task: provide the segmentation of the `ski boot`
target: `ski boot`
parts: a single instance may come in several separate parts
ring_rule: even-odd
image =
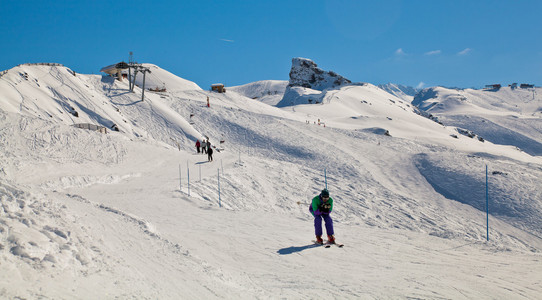
[[[321,236],[316,236],[316,243],[322,245],[324,244],[324,242]]]
[[[335,240],[334,235],[328,235],[328,239],[327,244],[335,244]]]

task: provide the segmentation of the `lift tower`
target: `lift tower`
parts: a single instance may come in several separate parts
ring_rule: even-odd
[[[150,69],[146,67],[143,66],[143,65],[133,61],[133,52],[130,52],[129,63],[128,62],[129,82],[129,88],[130,92],[134,92],[135,81],[137,76],[138,71],[143,73],[142,98],[140,99],[144,101],[145,81],[146,77],[146,73],[151,73]],[[132,80],[132,69],[134,73]]]

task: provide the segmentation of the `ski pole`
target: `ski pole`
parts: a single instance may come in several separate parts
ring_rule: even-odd
[[[489,240],[489,201],[488,184],[488,167],[486,163],[486,238],[488,242]]]
[[[325,184],[325,188],[327,191],[327,178],[326,167],[324,170]]]
[[[218,180],[218,189],[219,203],[219,207],[221,207],[221,202],[220,187],[220,169],[217,169],[218,177],[217,176]]]

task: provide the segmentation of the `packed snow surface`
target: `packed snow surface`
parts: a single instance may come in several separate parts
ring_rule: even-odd
[[[541,156],[464,134],[458,128],[441,125],[414,105],[371,84],[341,86],[317,92],[319,101],[272,106],[234,91],[221,94],[209,92],[152,64],[151,82],[165,84],[166,92],[146,92],[142,101],[140,87],[128,93],[128,83],[105,76],[76,74],[65,66],[23,65],[8,70],[0,79],[0,297],[10,299],[262,299],[275,298],[298,299],[332,298],[341,299],[437,298],[454,299],[537,299],[542,293]],[[333,220],[337,240],[346,246],[326,248],[313,245],[314,234],[313,219],[308,210],[309,201],[326,186],[334,200]],[[519,113],[511,107],[492,108],[485,93],[478,94],[475,108],[461,107],[461,113],[476,118]],[[498,124],[519,131],[540,144],[540,134],[523,123],[521,117]],[[207,137],[215,149],[212,161],[195,151],[194,143]],[[489,242],[486,235],[486,165],[489,190]],[[107,133],[73,127],[81,122],[108,128]],[[297,95],[307,100],[311,92],[300,90]],[[533,101],[541,104],[538,93]],[[529,119],[541,118],[535,112]]]

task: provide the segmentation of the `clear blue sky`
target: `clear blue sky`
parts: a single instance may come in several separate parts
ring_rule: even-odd
[[[101,67],[127,59],[131,50],[137,62],[153,63],[181,77],[195,82],[204,88],[219,81],[229,86],[270,79],[287,80],[293,56],[311,58],[324,70],[332,70],[356,82],[384,83],[391,82],[415,86],[434,86],[480,87],[493,83],[508,84],[512,82],[542,84],[542,1],[415,0],[365,1],[330,0],[296,1],[207,1],[203,0],[187,1],[88,1],[66,0],[50,1],[0,0],[0,71],[28,62],[54,62],[63,64],[79,73],[98,74]]]

